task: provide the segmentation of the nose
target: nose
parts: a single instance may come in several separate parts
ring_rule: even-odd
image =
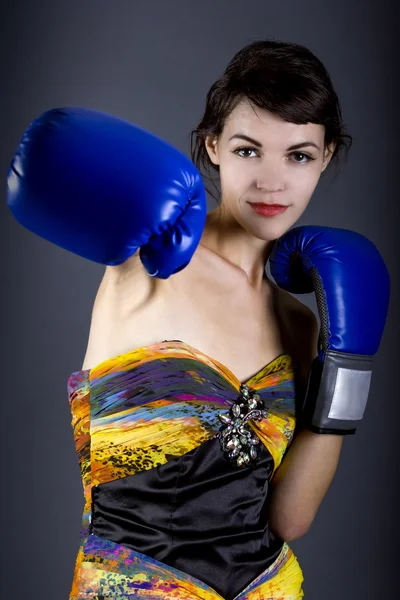
[[[284,184],[282,180],[276,177],[274,178],[269,177],[267,181],[265,177],[262,179],[256,179],[256,187],[257,189],[267,193],[272,193],[284,190]]]
[[[262,170],[261,168],[256,175],[255,183],[257,189],[267,193],[272,193],[282,191],[285,187],[284,183],[283,176],[279,169],[275,166],[269,165],[267,168],[264,163]]]

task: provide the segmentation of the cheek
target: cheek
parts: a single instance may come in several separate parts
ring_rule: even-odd
[[[298,173],[291,179],[291,188],[295,195],[298,200],[306,202],[310,198],[316,187],[318,183],[320,176],[320,168],[318,167],[314,169],[306,169],[302,172]]]
[[[224,192],[230,195],[240,196],[241,192],[249,185],[249,175],[243,170],[239,169],[233,164],[225,165],[220,169],[219,177],[220,175],[220,181]]]

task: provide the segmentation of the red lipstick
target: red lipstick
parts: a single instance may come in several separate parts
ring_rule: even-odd
[[[288,207],[287,206],[274,203],[273,204],[259,203],[250,203],[251,207],[259,214],[263,216],[270,217],[283,213]]]

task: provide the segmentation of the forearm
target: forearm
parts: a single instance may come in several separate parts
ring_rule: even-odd
[[[268,519],[270,529],[286,541],[300,537],[308,530],[325,495],[331,483],[337,467],[343,440],[343,436],[330,434],[319,434],[303,428],[297,433],[280,466],[275,473],[271,483],[270,495],[268,507]]]

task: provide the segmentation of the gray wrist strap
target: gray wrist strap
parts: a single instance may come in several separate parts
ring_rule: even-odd
[[[363,417],[369,393],[372,370],[372,356],[355,355],[332,351],[328,350],[325,354],[324,363],[317,358],[313,361],[308,382],[302,415],[300,419],[306,427],[318,433],[355,434],[356,427]]]

